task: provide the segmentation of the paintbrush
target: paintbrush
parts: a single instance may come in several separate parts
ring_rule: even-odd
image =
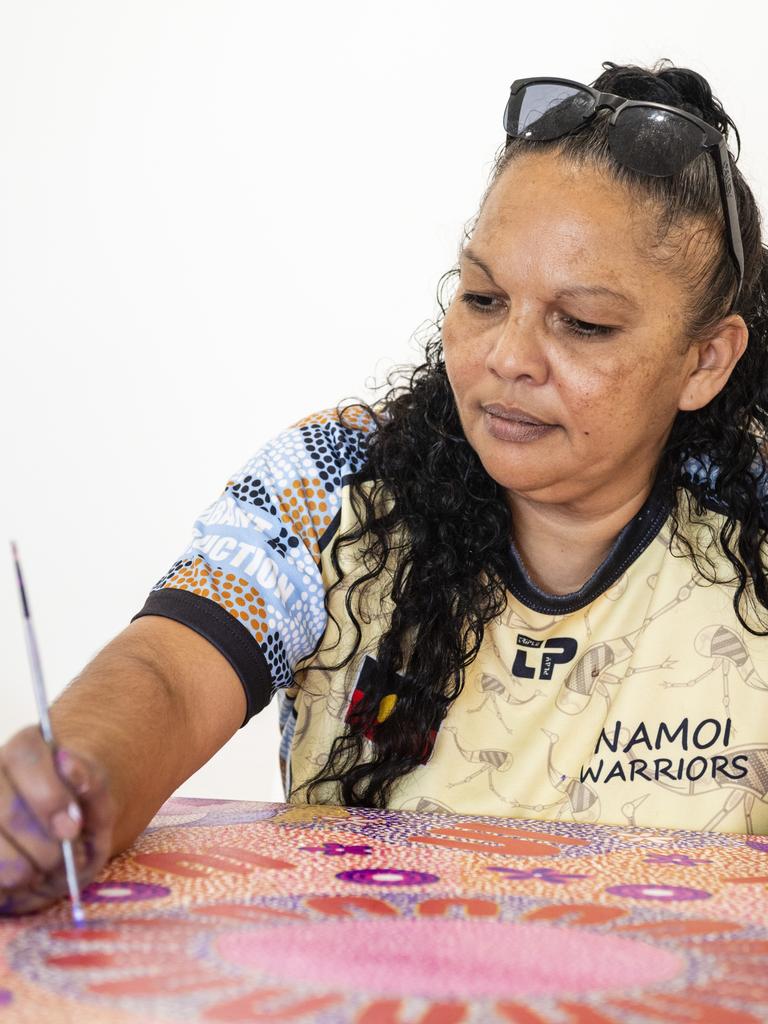
[[[40,660],[31,617],[31,613],[25,590],[17,548],[15,542],[11,541],[11,546],[16,569],[20,598],[24,620],[28,656],[40,727],[43,738],[53,753],[56,749],[49,716],[47,699]],[[61,843],[68,887],[71,900],[73,921],[78,927],[86,922],[81,899],[80,889],[75,866],[73,849],[71,840],[62,840]]]

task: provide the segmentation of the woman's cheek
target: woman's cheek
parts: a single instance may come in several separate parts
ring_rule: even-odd
[[[462,377],[462,361],[461,348],[458,343],[453,321],[449,313],[445,316],[442,332],[443,354],[447,375],[452,388],[456,394]]]
[[[552,365],[553,376],[567,396],[568,404],[586,409],[604,410],[610,417],[623,405],[623,400],[627,398],[633,401],[636,396],[637,386],[636,375],[632,366],[623,364],[616,360],[604,359],[598,361],[558,363]]]
[[[486,345],[482,337],[477,334],[464,331],[454,328],[447,333],[443,331],[443,341],[444,357],[449,378],[453,382],[469,382],[483,375],[486,356]]]

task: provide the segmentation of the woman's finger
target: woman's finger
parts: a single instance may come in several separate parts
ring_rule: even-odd
[[[29,727],[14,735],[0,750],[0,772],[4,777],[5,784],[0,786],[0,822],[5,822],[13,836],[46,871],[58,859],[50,853],[61,839],[73,839],[79,834],[82,824],[82,813],[72,791],[58,774],[51,751],[36,727]]]

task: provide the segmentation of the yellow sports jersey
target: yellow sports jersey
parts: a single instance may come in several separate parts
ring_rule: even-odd
[[[745,631],[734,612],[734,568],[711,544],[725,518],[711,508],[698,524],[685,519],[683,533],[713,560],[719,579],[714,585],[699,577],[679,538],[670,543],[670,511],[658,486],[621,532],[601,565],[577,593],[555,596],[543,592],[530,580],[512,542],[510,548],[507,609],[486,626],[482,645],[419,767],[395,783],[388,805],[398,809],[768,834],[768,638]],[[357,548],[345,544],[338,553],[346,578],[330,595],[328,615],[322,601],[337,576],[331,561],[332,540],[354,523],[348,479],[364,465],[364,438],[374,425],[361,413],[354,425],[340,424],[333,409],[312,414],[270,440],[229,480],[222,494],[197,518],[191,543],[150,593],[140,614],[168,614],[206,636],[228,657],[245,685],[250,718],[276,694],[280,700],[281,760],[286,796],[317,773],[361,693],[376,675],[376,647],[391,614],[386,572],[364,593],[362,616],[358,588],[352,604],[363,636],[357,654],[344,669],[327,670],[342,661],[358,636],[343,603],[353,577],[365,571]],[[313,798],[340,804],[338,785],[325,784]],[[381,701],[380,720],[392,711],[397,692]],[[365,741],[367,751],[375,741],[375,729]]]

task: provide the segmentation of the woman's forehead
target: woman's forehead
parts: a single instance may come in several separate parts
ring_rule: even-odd
[[[524,242],[524,235],[532,235],[535,242],[540,232],[546,232],[546,239],[552,237],[563,245],[578,246],[597,241],[617,251],[631,252],[653,222],[651,211],[632,197],[625,185],[610,180],[590,167],[580,168],[574,173],[561,161],[552,159],[548,161],[538,160],[531,168],[531,160],[515,161],[496,182],[484,202],[472,236],[482,238],[487,245],[498,245],[511,238]]]
[[[670,301],[677,291],[666,268],[660,268],[649,256],[654,233],[653,213],[625,196],[625,187],[608,180],[590,167],[571,169],[561,161],[536,159],[534,166],[528,158],[507,168],[486,198],[468,244],[463,248],[460,259],[462,267],[478,267],[501,289],[535,279],[559,290],[571,290],[571,294],[619,303],[629,310],[643,308],[650,294],[661,297],[660,290],[670,289]]]

